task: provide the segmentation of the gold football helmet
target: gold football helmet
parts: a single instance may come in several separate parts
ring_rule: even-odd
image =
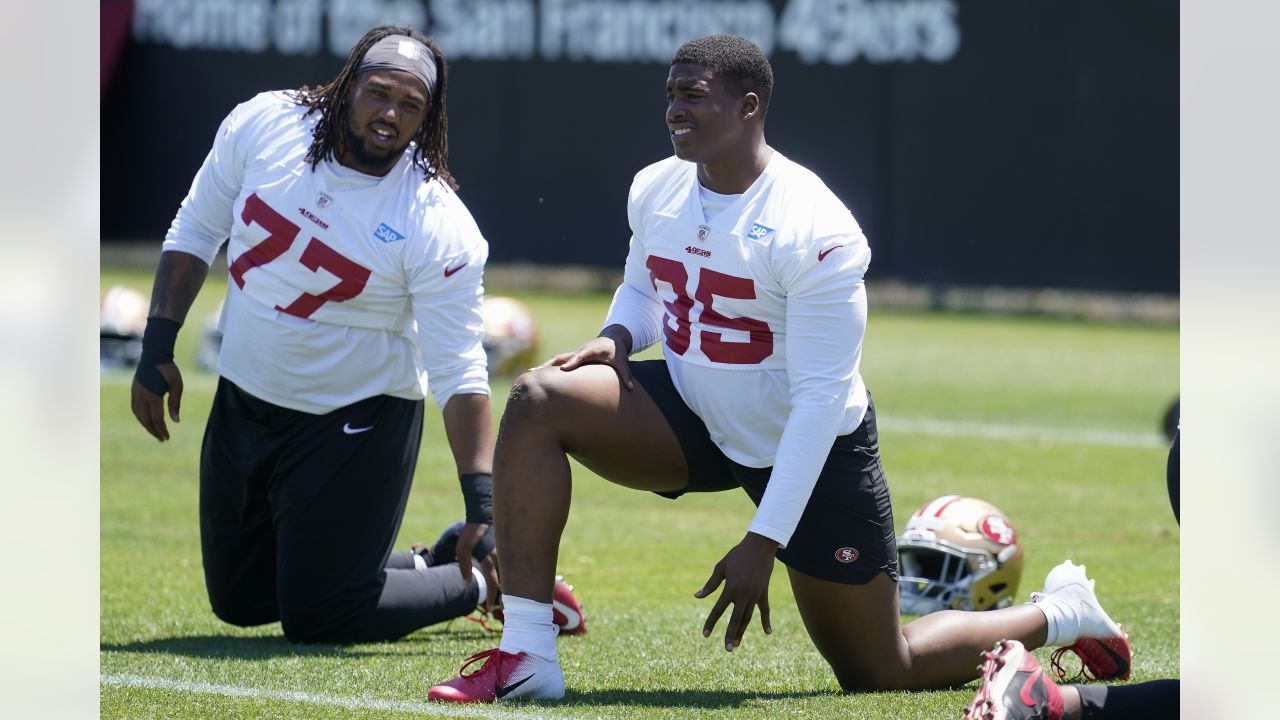
[[[105,369],[132,369],[138,362],[141,354],[143,333],[147,322],[148,300],[138,291],[122,285],[114,285],[100,301],[100,368]]]
[[[537,324],[529,310],[521,303],[513,298],[497,296],[489,296],[484,299],[482,308],[483,320],[483,346],[486,353],[489,374],[496,376],[515,376],[538,363],[537,352],[539,336]]]
[[[1021,578],[1024,557],[1013,526],[999,509],[984,500],[956,495],[947,495],[932,500],[914,513],[897,540],[900,569],[900,610],[902,614],[922,615],[945,609],[968,610],[991,610],[1012,604]]]

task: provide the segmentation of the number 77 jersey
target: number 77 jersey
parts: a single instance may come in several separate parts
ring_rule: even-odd
[[[629,196],[629,219],[633,233],[624,276],[605,324],[624,324],[634,337],[634,351],[661,339],[670,375],[685,401],[705,421],[713,440],[732,460],[755,468],[773,465],[789,421],[816,442],[827,442],[858,427],[868,401],[858,370],[866,317],[864,277],[870,258],[869,246],[854,217],[815,174],[775,152],[766,169],[753,185],[714,218],[704,216],[696,165],[672,157],[638,172]]]
[[[264,93],[236,107],[226,119],[166,238],[165,249],[187,252],[210,264],[226,239],[230,283],[221,324],[223,336],[217,372],[258,398],[302,412],[324,413],[379,394],[421,400],[429,389],[441,406],[457,392],[488,392],[481,313],[483,271],[488,245],[460,198],[440,179],[424,182],[423,170],[414,164],[411,144],[385,176],[368,176],[325,158],[313,166],[307,159],[318,117],[285,93]]]

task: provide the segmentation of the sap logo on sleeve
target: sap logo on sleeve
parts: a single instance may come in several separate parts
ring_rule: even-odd
[[[770,233],[774,232],[774,228],[769,227],[756,222],[747,233],[750,238],[759,240],[765,238]]]
[[[374,232],[374,237],[379,240],[385,243],[390,243],[404,240],[406,236],[393,229],[385,223],[381,223]]]

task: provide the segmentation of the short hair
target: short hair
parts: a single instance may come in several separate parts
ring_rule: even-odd
[[[435,97],[429,97],[430,109],[413,139],[415,143],[414,164],[423,171],[425,182],[438,178],[456,190],[459,186],[447,167],[448,149],[446,99],[447,69],[443,53],[432,39],[409,27],[383,25],[371,29],[354,45],[343,67],[331,83],[314,88],[305,85],[290,94],[296,103],[309,107],[307,115],[318,111],[322,115],[313,132],[313,140],[306,158],[314,169],[322,159],[333,159],[346,151],[349,104],[359,66],[368,50],[383,38],[393,35],[404,35],[423,43],[432,54],[438,73]]]
[[[773,75],[770,63],[761,49],[753,42],[740,36],[725,34],[714,34],[688,41],[675,52],[671,64],[691,64],[710,68],[715,74],[728,82],[735,91],[744,95],[753,91],[760,99],[762,121],[767,114],[773,86]]]

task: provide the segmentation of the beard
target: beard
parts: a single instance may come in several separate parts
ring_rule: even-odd
[[[366,167],[379,168],[389,171],[408,146],[410,141],[406,140],[403,144],[384,151],[372,148],[357,136],[351,128],[351,124],[349,122],[345,130],[347,151],[353,160]]]

